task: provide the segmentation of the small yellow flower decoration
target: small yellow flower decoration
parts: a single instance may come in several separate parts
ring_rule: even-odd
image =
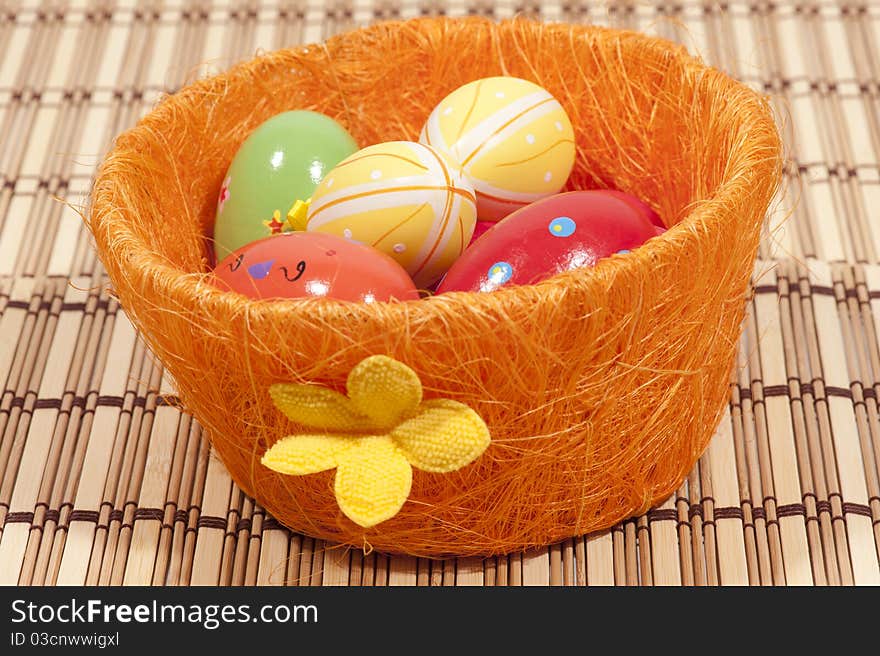
[[[307,226],[307,217],[311,202],[311,198],[304,201],[298,198],[287,212],[285,224],[291,231],[305,231]]]
[[[321,386],[306,384],[274,384],[269,389],[273,404],[295,423],[326,432],[285,436],[267,450],[261,463],[274,471],[290,475],[307,475],[335,468],[335,495],[339,507],[348,518],[362,527],[371,527],[396,515],[410,494],[413,467],[429,472],[444,473],[456,470],[472,462],[485,451],[491,440],[487,425],[474,410],[463,404],[449,399],[422,400],[422,382],[413,370],[397,360],[382,355],[365,358],[350,373],[347,380],[347,396]]]

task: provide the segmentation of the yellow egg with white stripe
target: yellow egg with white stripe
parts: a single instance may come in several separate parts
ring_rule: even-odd
[[[420,142],[438,150],[454,164],[476,192],[478,216],[480,220],[495,221],[524,206],[561,190],[570,175],[575,160],[575,145],[573,127],[563,107],[548,91],[529,81],[512,77],[492,77],[474,81],[457,89],[440,102],[430,115],[420,135]]]
[[[341,162],[326,175],[313,194],[307,216],[306,230],[334,234],[369,245],[391,256],[410,274],[417,286],[426,288],[440,278],[464,250],[472,236],[476,221],[475,192],[436,149],[414,142],[396,141],[377,144],[360,150]]]

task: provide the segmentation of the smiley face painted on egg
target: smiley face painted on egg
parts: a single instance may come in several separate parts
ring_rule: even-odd
[[[637,204],[618,196],[597,191],[578,191],[553,196],[534,203],[508,216],[475,240],[450,269],[436,290],[438,294],[451,291],[492,291],[502,286],[532,284],[564,271],[594,265],[602,258],[631,251],[662,231]]]
[[[341,300],[367,302],[419,299],[419,295],[410,277],[393,259],[369,247],[330,234],[294,232],[271,236],[246,245],[227,256],[214,271],[214,284],[224,290],[237,292],[256,299],[279,298],[333,298]]]

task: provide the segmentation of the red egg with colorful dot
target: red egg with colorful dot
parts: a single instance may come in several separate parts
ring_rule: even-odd
[[[623,251],[631,251],[657,235],[656,226],[639,210],[620,198],[598,191],[576,191],[556,195],[533,203],[509,215],[470,246],[448,271],[437,290],[437,294],[454,291],[492,291],[502,286],[533,284],[564,271],[594,265],[601,259]]]
[[[469,242],[468,246],[469,248],[475,241],[489,230],[494,227],[497,223],[493,221],[476,221],[475,228],[473,234]]]
[[[618,198],[629,204],[642,214],[654,225],[658,228],[657,234],[662,234],[666,229],[665,225],[657,212],[650,207],[647,203],[636,196],[622,191],[606,189],[607,190],[598,190],[605,194]]]
[[[214,284],[223,290],[234,291],[254,299],[287,298],[331,298],[348,301],[373,302],[397,300],[402,301],[419,299],[419,294],[412,280],[403,268],[389,256],[361,243],[324,233],[291,232],[263,238],[238,249],[223,259],[214,271]]]

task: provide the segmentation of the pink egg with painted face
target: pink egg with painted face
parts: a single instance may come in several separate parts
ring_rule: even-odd
[[[557,195],[535,202],[511,214],[497,224],[469,247],[450,269],[437,289],[437,294],[452,291],[491,291],[506,285],[533,284],[567,270],[595,265],[598,260],[620,252],[633,250],[658,234],[658,229],[640,209],[619,197],[599,191],[577,191]]]
[[[320,233],[291,232],[270,236],[250,243],[234,251],[220,262],[214,271],[213,282],[219,288],[240,293],[255,299],[282,298],[314,298],[325,297],[348,301],[371,302],[397,300],[417,300],[419,294],[408,274],[398,263],[385,254],[365,245],[333,235]]]

